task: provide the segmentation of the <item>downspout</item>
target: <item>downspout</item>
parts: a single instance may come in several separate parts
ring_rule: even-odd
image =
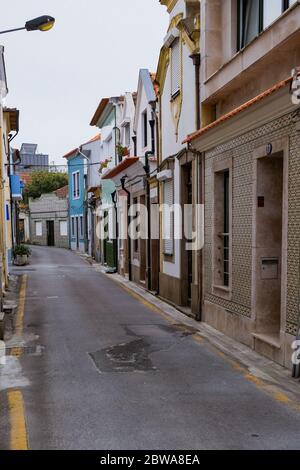
[[[132,140],[134,144],[134,156],[137,156],[137,137],[135,134],[132,138]]]
[[[200,129],[201,125],[201,117],[200,108],[201,104],[200,99],[200,77],[201,55],[200,53],[195,53],[190,56],[193,62],[195,69],[195,120],[196,130]],[[200,205],[204,205],[204,155],[197,151],[191,148],[190,143],[188,146],[189,151],[191,151],[196,155],[197,159],[197,184],[199,184],[199,191],[197,191],[197,198]],[[198,270],[198,278],[199,306],[199,310],[195,319],[202,322],[203,302],[203,248],[201,248],[197,262]]]
[[[197,158],[197,170],[198,176],[197,174],[199,185],[199,190],[197,196],[200,205],[204,206],[205,201],[204,194],[204,186],[205,182],[204,178],[205,172],[205,163],[204,154],[191,147],[191,144],[188,144],[188,151],[193,153]],[[199,255],[197,264],[199,267],[198,271],[200,275],[198,279],[199,305],[199,311],[196,316],[196,321],[202,321],[203,305],[204,296],[203,295],[203,264],[204,260],[203,255],[203,246],[199,251]]]
[[[130,214],[131,202],[131,193],[127,190],[125,186],[126,176],[125,176],[121,178],[121,185],[123,190],[127,195],[127,235],[128,255],[128,271],[129,281],[133,280],[132,279],[132,274],[131,255],[131,238],[129,232],[129,228],[131,220]]]
[[[150,176],[150,172],[149,157],[155,155],[155,120],[154,118],[149,121],[151,132],[151,150],[145,153],[145,164],[144,169],[146,173],[146,196],[147,218],[147,264],[146,268],[147,276],[147,289],[151,292],[152,286],[152,282],[151,251],[151,212],[150,189],[150,182],[149,180]],[[153,114],[154,114],[154,109],[152,110]]]
[[[117,192],[115,189],[115,191],[111,193],[112,203],[113,201],[115,215],[115,219],[116,235],[114,240],[115,248],[115,264],[116,272],[118,272],[118,259],[119,239],[119,226],[118,222],[117,203]]]
[[[196,130],[200,129],[201,124],[200,115],[200,73],[201,57],[200,53],[194,53],[189,57],[193,60],[193,64],[195,68],[195,115],[196,119],[195,120]]]
[[[12,247],[14,252],[15,244],[16,240],[17,242],[17,228],[16,223],[14,225],[14,219],[13,215],[15,214],[15,222],[18,222],[17,221],[17,203],[14,203],[12,195],[11,176],[11,164],[12,166],[11,157],[11,150],[10,143],[16,138],[19,133],[18,129],[13,136],[9,137],[8,142],[8,150],[9,158],[8,173],[9,179],[10,195],[11,217],[12,242]]]

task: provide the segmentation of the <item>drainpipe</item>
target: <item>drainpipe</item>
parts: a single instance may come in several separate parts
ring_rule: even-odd
[[[8,164],[8,175],[9,179],[10,195],[11,217],[12,242],[12,246],[13,250],[14,251],[17,233],[16,221],[17,217],[16,208],[17,203],[14,203],[12,195],[11,176],[12,172],[11,171],[11,164],[12,166],[11,157],[11,150],[10,143],[16,138],[19,133],[19,130],[17,130],[14,135],[9,135],[8,144],[8,153],[9,157]],[[15,217],[15,224],[14,221],[14,215]]]
[[[127,234],[128,254],[128,269],[129,281],[133,280],[132,279],[132,275],[131,254],[131,238],[129,232],[129,228],[131,220],[130,214],[131,202],[131,193],[127,190],[125,186],[126,176],[123,176],[120,181],[121,181],[121,185],[123,190],[126,192],[127,196]]]
[[[204,154],[191,147],[191,144],[188,144],[188,151],[192,152],[196,156],[197,160],[197,180],[199,183],[199,190],[197,196],[200,205],[204,205],[205,199],[204,200],[205,168],[205,163]],[[199,256],[197,264],[198,266],[198,271],[200,275],[198,278],[199,305],[199,311],[196,316],[196,321],[202,321],[203,303],[204,298],[203,293],[203,265],[204,261],[203,254],[203,247],[199,252]]]
[[[151,212],[150,189],[150,181],[149,183],[150,172],[149,157],[154,156],[155,152],[155,121],[154,117],[149,121],[151,132],[151,150],[145,153],[145,164],[144,169],[146,173],[146,196],[147,218],[147,264],[146,268],[147,276],[147,288],[150,292],[152,288],[152,280],[151,275],[152,277],[151,256]],[[154,108],[152,112],[154,116],[154,113]]]
[[[132,138],[132,140],[134,144],[134,156],[137,156],[137,137],[135,134]]]
[[[115,189],[115,191],[111,193],[111,196],[114,207],[115,217],[116,236],[114,240],[115,250],[115,266],[117,273],[118,271],[118,260],[119,234],[118,216],[117,209],[117,192]]]
[[[193,61],[193,62],[195,69],[195,104],[196,110],[195,114],[196,118],[195,122],[196,126],[196,130],[200,129],[201,124],[200,115],[200,73],[201,57],[200,53],[195,53],[190,56],[190,57]]]

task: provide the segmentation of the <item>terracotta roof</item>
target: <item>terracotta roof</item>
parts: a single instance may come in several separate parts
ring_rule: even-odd
[[[88,141],[81,145],[86,145],[86,144],[101,140],[101,134],[98,134],[92,138]]]
[[[54,192],[58,198],[64,199],[66,198],[68,194],[69,186],[67,185],[65,186],[54,191]]]
[[[96,126],[103,112],[108,104],[110,100],[110,98],[103,98],[100,102],[96,111],[90,123],[91,126]],[[122,95],[118,97],[119,101],[122,102],[125,100],[125,97]]]
[[[76,155],[74,154],[78,153],[78,147],[74,149],[69,152],[62,157],[67,159],[70,158],[70,157]]]
[[[116,176],[131,166],[138,161],[139,161],[139,157],[126,157],[122,162],[112,169],[107,172],[102,176],[102,180],[112,179],[112,178]]]
[[[292,81],[292,76],[286,79],[279,82],[273,86],[240,106],[229,112],[215,121],[210,124],[187,136],[183,143],[187,143],[191,142],[202,135],[207,132],[211,129],[226,121],[230,119],[257,103],[284,87],[288,85]]]
[[[4,113],[8,113],[9,117],[10,127],[10,131],[18,131],[19,129],[19,115],[20,113],[18,109],[16,108],[5,108],[3,109]]]
[[[96,111],[90,123],[91,126],[96,126],[105,108],[109,102],[109,98],[103,98],[100,102]]]

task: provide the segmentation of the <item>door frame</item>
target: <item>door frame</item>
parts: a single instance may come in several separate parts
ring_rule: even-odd
[[[288,212],[289,196],[288,192],[289,156],[289,136],[282,137],[284,138],[268,141],[264,144],[253,150],[253,195],[252,206],[253,210],[252,237],[252,287],[251,291],[252,315],[252,319],[254,323],[254,335],[256,332],[256,325],[257,315],[256,311],[257,299],[256,285],[260,274],[257,269],[257,193],[257,179],[258,159],[268,157],[268,150],[272,149],[272,155],[282,152],[283,158],[283,184],[282,207],[282,256],[281,279],[281,300],[280,323],[280,343],[283,344],[283,337],[285,333],[287,301],[287,294],[288,252]]]

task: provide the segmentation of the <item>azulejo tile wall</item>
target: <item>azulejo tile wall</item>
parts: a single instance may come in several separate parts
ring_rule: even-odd
[[[206,173],[205,177],[206,191],[205,240],[205,278],[204,283],[205,299],[237,314],[251,318],[252,260],[252,227],[253,217],[252,213],[253,195],[253,150],[266,142],[289,136],[289,184],[288,243],[287,313],[286,332],[292,334],[296,334],[299,312],[300,272],[300,132],[297,131],[294,116],[290,113],[214,148],[206,153]],[[229,157],[233,158],[232,242],[232,269],[233,273],[232,284],[232,300],[226,300],[212,294],[212,209],[213,205],[212,182],[212,163]]]

